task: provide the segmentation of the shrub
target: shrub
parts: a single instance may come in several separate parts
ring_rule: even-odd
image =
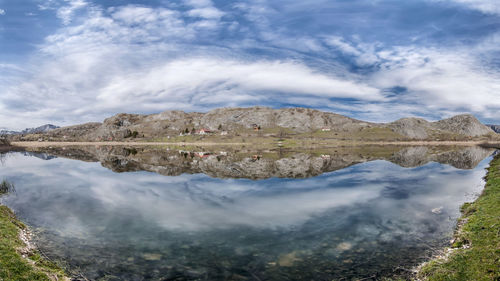
[[[3,180],[0,184],[0,194],[5,194],[16,191],[15,190],[15,188],[14,184],[11,183],[6,180]]]
[[[0,146],[10,146],[10,141],[5,137],[0,137]]]

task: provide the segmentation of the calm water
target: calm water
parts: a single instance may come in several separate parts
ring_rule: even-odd
[[[475,148],[442,152],[438,149],[414,148],[359,152],[332,150],[330,154],[281,152],[260,153],[214,152],[210,156],[184,151],[149,150],[97,148],[63,149],[42,153],[10,153],[3,157],[0,179],[7,179],[16,185],[16,193],[0,199],[37,232],[36,241],[40,249],[52,259],[65,261],[72,271],[92,280],[320,280],[369,278],[373,279],[404,273],[430,255],[433,250],[446,244],[453,230],[462,203],[473,199],[481,191],[486,168],[492,151]]]

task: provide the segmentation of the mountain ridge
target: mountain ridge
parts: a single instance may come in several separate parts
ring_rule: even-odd
[[[420,118],[409,117],[400,119],[389,123],[377,123],[364,121],[334,113],[305,108],[290,108],[274,109],[266,107],[249,107],[245,108],[218,108],[205,113],[171,110],[149,115],[120,113],[105,119],[102,123],[88,123],[55,129],[42,134],[42,137],[52,140],[85,141],[119,141],[131,138],[139,138],[147,140],[162,138],[174,138],[180,135],[199,136],[203,138],[207,138],[224,135],[224,138],[239,137],[283,137],[304,138],[374,140],[468,140],[483,137],[496,137],[491,128],[484,125],[477,118],[470,114],[463,114],[433,122]],[[26,140],[38,136],[28,136]]]
[[[9,135],[24,134],[28,134],[43,133],[48,132],[52,130],[60,128],[61,127],[50,124],[46,124],[35,128],[27,128],[21,131],[5,130],[0,130],[0,135]]]

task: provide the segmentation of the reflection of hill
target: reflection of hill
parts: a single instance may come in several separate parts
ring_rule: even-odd
[[[478,165],[481,161],[492,154],[493,150],[481,148],[482,147],[470,147],[454,148],[450,150],[443,150],[444,148],[439,149],[427,147],[408,147],[397,152],[388,160],[403,167],[415,167],[420,166],[432,161],[453,166],[460,169],[472,169]]]
[[[41,152],[57,156],[85,161],[99,162],[104,166],[116,172],[148,171],[170,176],[179,175],[185,173],[203,173],[213,177],[222,178],[241,178],[260,179],[273,177],[286,178],[305,178],[340,169],[359,163],[376,160],[383,160],[390,161],[403,167],[414,167],[424,165],[432,161],[451,165],[460,169],[472,169],[485,158],[492,154],[493,150],[479,147],[399,147],[395,146],[353,147],[336,148],[327,150],[313,151],[263,151],[259,152],[245,151],[205,151],[201,148],[194,151],[187,151],[171,150],[163,148],[135,148],[102,146],[84,147],[42,148]]]

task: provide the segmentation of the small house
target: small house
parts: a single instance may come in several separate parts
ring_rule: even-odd
[[[200,158],[206,158],[210,156],[212,154],[208,152],[195,152],[194,155]]]
[[[197,134],[202,135],[210,134],[212,132],[210,131],[212,130],[208,129],[202,128],[204,129],[200,129],[197,133]]]

